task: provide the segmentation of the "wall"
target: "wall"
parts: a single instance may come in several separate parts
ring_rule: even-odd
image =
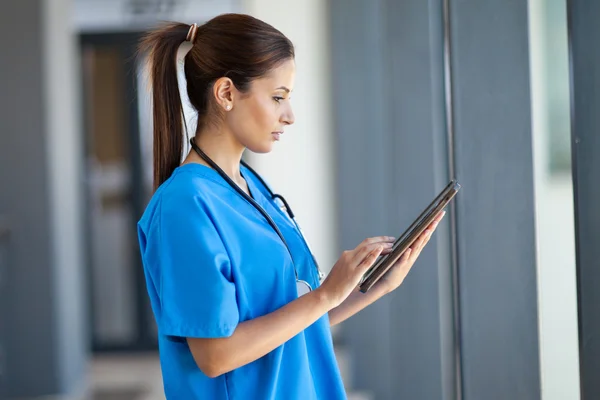
[[[49,236],[52,248],[52,264],[54,292],[56,296],[56,343],[57,364],[60,375],[60,393],[80,392],[85,384],[88,345],[85,292],[83,255],[82,184],[82,140],[80,116],[82,112],[79,99],[80,82],[76,36],[71,22],[72,0],[45,0],[41,6],[45,17],[42,43],[44,59],[44,88],[46,136],[46,147],[48,158],[46,172],[50,190],[48,206],[52,229]]]
[[[3,55],[0,82],[4,95],[0,97],[0,188],[0,210],[6,214],[11,231],[7,275],[8,298],[7,333],[7,396],[25,398],[41,395],[75,394],[83,390],[86,356],[83,323],[80,240],[81,235],[80,222],[79,134],[76,110],[77,79],[73,32],[69,17],[71,5],[69,0],[25,0],[6,3],[0,16],[0,48]]]
[[[600,285],[600,247],[597,242],[600,235],[600,214],[598,206],[600,202],[600,156],[600,114],[598,110],[600,106],[600,54],[597,50],[597,44],[600,37],[600,26],[596,18],[600,13],[600,2],[593,0],[568,0],[567,7],[571,74],[570,81],[572,122],[571,126],[572,132],[571,137],[575,210],[577,269],[579,345],[581,398],[586,399],[600,399],[600,381],[597,376],[600,366],[600,300],[598,289]]]
[[[338,134],[340,189],[353,194],[342,206],[340,237],[346,243],[363,232],[383,231],[404,226],[437,190],[442,180],[452,174],[464,185],[455,202],[456,230],[448,229],[448,218],[398,291],[352,319],[347,333],[357,357],[354,373],[360,388],[374,390],[378,399],[408,398],[413,399],[540,399],[538,336],[536,229],[532,146],[527,6],[526,2],[432,1],[339,1],[333,1],[332,26],[336,94],[335,111]],[[456,255],[458,279],[454,280],[447,244]],[[448,56],[448,73],[444,74],[444,56]],[[441,34],[447,26],[448,37]]]
[[[338,230],[343,247],[348,247],[368,236],[385,234],[398,236],[449,181],[444,83],[442,2],[437,1],[337,0],[331,2],[332,55],[333,59],[334,108],[338,173],[336,187],[340,192]],[[450,218],[446,218],[400,288],[344,323],[342,337],[351,354],[352,383],[354,388],[370,392],[378,399],[453,399],[456,390],[455,347],[452,312],[453,308],[450,247],[451,237]]]
[[[575,239],[573,203],[573,190],[570,166],[562,171],[554,171],[551,152],[553,140],[560,136],[566,154],[570,156],[569,107],[569,91],[566,2],[562,0],[529,0],[531,67],[532,118],[537,226],[539,334],[542,399],[547,400],[579,399],[579,368],[576,289],[575,280]],[[553,114],[566,114],[566,124],[553,123]],[[552,108],[553,103],[559,103],[561,109]],[[565,125],[568,130],[553,131]]]
[[[239,0],[179,0],[165,1],[161,0],[143,1],[119,0],[72,0],[74,6],[72,14],[74,24],[79,32],[105,32],[128,31],[140,31],[156,23],[156,21],[171,20],[191,23],[195,22],[199,23],[203,20],[218,14],[237,11]]]
[[[309,0],[290,2],[280,2],[272,0],[245,0],[241,3],[242,11],[270,23],[290,38],[296,47],[296,79],[292,102],[296,118],[295,124],[287,128],[282,140],[276,144],[274,151],[265,155],[248,154],[248,160],[267,180],[275,190],[285,196],[293,210],[322,269],[327,273],[338,258],[335,213],[336,203],[334,185],[335,170],[331,110],[331,97],[329,81],[329,46],[326,2],[319,0]]]

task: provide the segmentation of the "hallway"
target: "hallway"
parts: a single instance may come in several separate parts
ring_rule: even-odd
[[[91,400],[164,400],[160,367],[157,353],[149,353],[106,355],[97,355],[92,362],[91,369],[91,381],[93,396]],[[374,400],[370,395],[354,392],[348,394],[348,400]],[[343,374],[345,364],[343,360],[339,359],[340,367]]]

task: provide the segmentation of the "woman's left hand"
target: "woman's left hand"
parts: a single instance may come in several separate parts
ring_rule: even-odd
[[[412,245],[401,257],[383,276],[375,285],[375,287],[379,286],[381,288],[387,293],[392,291],[400,286],[412,267],[419,256],[422,250],[431,238],[431,236],[444,216],[446,212],[442,211],[439,215]]]

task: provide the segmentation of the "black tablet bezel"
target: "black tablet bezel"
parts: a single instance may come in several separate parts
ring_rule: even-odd
[[[394,243],[390,253],[380,258],[365,274],[359,286],[361,292],[366,293],[387,271],[417,239],[420,235],[431,223],[452,199],[460,189],[460,185],[456,180],[452,180],[425,209],[413,222]]]

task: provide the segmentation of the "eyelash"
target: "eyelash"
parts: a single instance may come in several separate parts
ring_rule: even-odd
[[[278,103],[280,103],[281,100],[285,100],[284,99],[283,97],[275,96],[274,98],[273,96],[273,100]]]

